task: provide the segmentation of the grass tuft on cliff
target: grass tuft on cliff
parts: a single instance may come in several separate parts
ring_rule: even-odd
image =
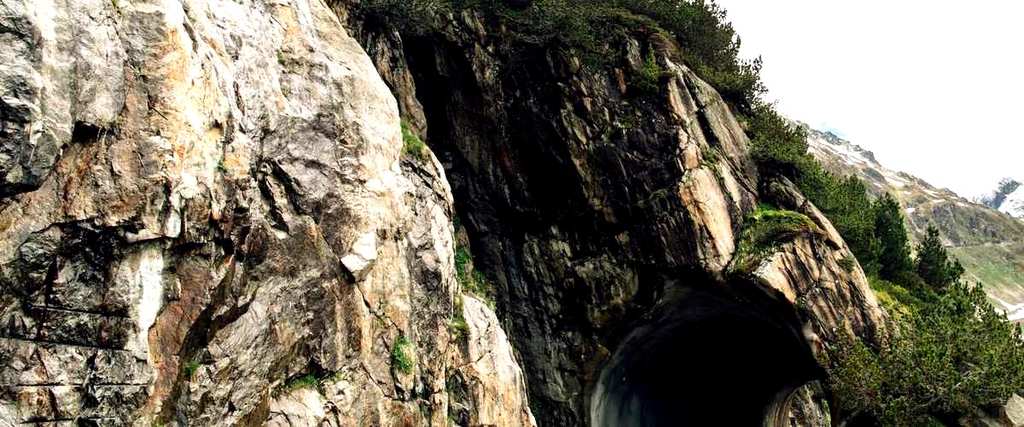
[[[304,388],[319,389],[321,380],[311,373],[294,378],[290,380],[284,385],[283,389],[287,391]]]
[[[797,212],[778,209],[762,203],[754,212],[748,214],[744,221],[737,251],[736,260],[732,270],[743,273],[749,273],[756,269],[762,260],[773,253],[778,245],[790,240],[803,233],[815,232],[818,228],[808,216]]]
[[[396,340],[392,347],[391,356],[392,367],[397,371],[406,374],[411,374],[413,369],[413,353],[412,344],[405,335],[400,335]]]
[[[472,256],[467,247],[457,243],[455,253],[455,264],[457,279],[463,292],[469,293],[477,297],[486,304],[493,310],[495,307],[495,300],[492,286],[482,272],[474,268],[472,262]]]
[[[401,121],[401,132],[403,140],[403,153],[419,161],[427,161],[429,158],[428,146],[416,135],[405,121]]]
[[[183,367],[183,371],[186,378],[191,379],[198,370],[201,365],[198,361],[193,360],[186,363]]]
[[[469,326],[463,313],[462,296],[457,296],[455,311],[452,318],[449,322],[449,332],[452,339],[457,342],[465,341],[469,335]]]
[[[653,53],[649,51],[648,55],[638,71],[633,76],[630,82],[632,88],[637,92],[645,95],[656,94],[662,86],[661,84],[666,75],[666,71],[661,67]]]

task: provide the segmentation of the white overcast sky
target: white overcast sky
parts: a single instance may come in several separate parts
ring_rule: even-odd
[[[719,0],[742,39],[744,56],[763,56],[763,79],[782,113],[820,129],[830,130],[876,153],[880,161],[890,168],[910,172],[938,186],[950,188],[969,198],[992,190],[1002,176],[1024,180],[1024,33],[1024,0],[857,0]]]

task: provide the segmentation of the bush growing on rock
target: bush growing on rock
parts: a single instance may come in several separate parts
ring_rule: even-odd
[[[651,94],[656,93],[660,87],[660,83],[665,73],[661,66],[658,64],[653,52],[650,52],[641,67],[635,74],[631,82],[631,86],[641,94]]]
[[[992,307],[980,285],[970,285],[960,280],[964,270],[958,268],[938,241],[937,231],[932,227],[915,262],[911,262],[905,236],[889,235],[881,258],[882,270],[897,283],[874,278],[871,282],[880,300],[892,314],[895,331],[891,340],[875,353],[857,339],[848,339],[840,343],[830,369],[830,386],[849,417],[866,416],[888,425],[923,425],[938,420],[955,420],[960,415],[973,413],[976,409],[1000,405],[1011,395],[1024,390],[1024,341],[1019,328]],[[900,214],[894,200],[884,196],[876,205],[877,221],[881,228],[892,227],[891,233],[902,232],[902,220],[896,225],[887,216]],[[940,272],[937,278],[919,276],[913,266],[917,271]]]
[[[472,256],[466,246],[457,243],[455,254],[455,262],[456,276],[462,290],[477,297],[482,301],[493,309],[495,305],[493,290],[483,273],[473,267],[472,260]]]
[[[411,33],[422,33],[433,24],[432,15],[472,10],[499,22],[507,29],[509,37],[524,45],[545,46],[557,45],[572,49],[585,56],[607,59],[614,47],[610,46],[616,35],[637,31],[662,33],[675,39],[680,47],[680,58],[717,89],[727,100],[746,112],[750,112],[765,89],[760,80],[760,60],[743,60],[739,55],[741,41],[726,17],[725,10],[711,0],[538,0],[522,4],[512,4],[505,0],[369,0],[361,3],[363,13],[398,26]]]
[[[412,343],[404,335],[400,335],[396,340],[392,347],[391,355],[392,367],[397,371],[406,374],[412,373],[413,366]]]
[[[879,273],[881,277],[890,280],[896,280],[902,274],[911,270],[911,260],[908,234],[902,214],[902,208],[897,200],[889,194],[885,194],[875,202],[873,210],[874,214],[874,223],[875,233],[880,242],[879,261],[880,269]]]

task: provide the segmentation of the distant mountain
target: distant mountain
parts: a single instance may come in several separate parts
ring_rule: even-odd
[[[938,188],[915,176],[887,168],[878,162],[873,153],[834,134],[813,129],[802,123],[796,123],[807,130],[810,153],[830,171],[843,175],[855,175],[864,180],[870,191],[877,195],[888,192],[894,195],[904,207],[911,237],[916,241],[922,237],[929,224],[934,224],[940,231],[947,247],[964,264],[968,278],[983,283],[991,299],[1016,319],[1024,319],[1024,222],[1007,215],[1014,212],[1013,207],[1021,208],[1017,213],[1024,213],[1024,187],[1018,183],[1003,186],[984,203],[970,201],[947,189]]]
[[[1018,218],[1024,219],[1024,185],[1018,181],[1008,178],[1001,181],[997,189],[990,195],[981,198],[979,202],[985,205]]]

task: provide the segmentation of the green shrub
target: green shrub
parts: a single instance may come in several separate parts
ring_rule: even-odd
[[[844,257],[838,260],[838,265],[847,272],[852,272],[856,269],[857,265],[856,259],[852,257]]]
[[[462,291],[469,293],[479,298],[486,304],[493,309],[495,308],[493,288],[484,275],[472,266],[472,256],[469,251],[465,246],[457,244],[455,252],[455,261],[456,275]]]
[[[373,23],[386,24],[411,34],[422,34],[441,29],[444,24],[437,16],[471,9],[505,29],[502,36],[522,47],[553,47],[570,49],[583,56],[588,64],[608,64],[620,47],[614,42],[631,33],[667,35],[678,43],[681,59],[703,78],[718,89],[725,99],[742,111],[749,111],[765,91],[759,75],[761,66],[760,59],[749,61],[740,58],[740,39],[726,17],[725,10],[711,0],[534,0],[531,6],[522,10],[510,7],[500,0],[363,0],[357,9]]]
[[[751,153],[763,174],[770,176],[780,175],[792,178],[798,177],[801,171],[809,167],[809,163],[814,161],[807,154],[808,148],[805,130],[793,125],[777,113],[771,105],[765,104],[760,104],[753,109],[747,120],[749,133],[751,140]]]
[[[809,217],[798,212],[778,209],[762,203],[756,210],[748,215],[744,224],[743,240],[755,247],[768,247],[792,237],[799,233],[813,230],[818,228]]]
[[[759,76],[761,64],[760,60],[747,61],[740,58],[740,39],[727,19],[725,10],[710,0],[616,0],[605,2],[634,14],[647,17],[665,32],[672,35],[679,45],[682,57],[702,78],[714,86],[725,99],[742,111],[750,111],[765,90]],[[586,4],[585,0],[578,2]]]
[[[840,177],[825,171],[819,164],[807,162],[798,174],[796,182],[802,193],[823,212],[847,243],[862,267],[870,276],[879,270],[878,261],[881,242],[876,238],[874,215],[872,209],[872,202],[863,183],[855,177]]]
[[[411,157],[420,161],[425,161],[429,159],[429,152],[425,143],[411,130],[406,122],[402,120],[401,125],[401,131],[403,139],[403,153]]]
[[[297,377],[293,378],[286,382],[283,389],[287,391],[304,388],[319,389],[321,381],[316,375],[310,373]]]
[[[902,320],[911,314],[918,307],[920,307],[925,303],[905,287],[889,281],[876,277],[869,277],[869,283],[879,302],[895,320]]]
[[[185,377],[191,379],[197,371],[201,364],[197,361],[193,360],[188,362],[183,366],[183,370]]]
[[[463,298],[461,294],[456,297],[454,310],[452,318],[449,322],[449,332],[455,341],[463,341],[469,336],[469,327],[463,312]]]
[[[936,291],[941,292],[959,280],[964,273],[964,269],[958,261],[951,258],[942,243],[937,228],[929,224],[926,235],[917,248],[917,256],[915,262],[916,272],[919,277]]]
[[[894,334],[890,343],[877,352],[865,353],[866,347],[858,340],[849,340],[840,345],[831,364],[829,379],[832,389],[848,415],[859,413],[870,415],[885,425],[921,425],[933,418],[954,419],[959,415],[973,413],[976,409],[1002,404],[1011,394],[1021,392],[1024,387],[1024,343],[1019,329],[991,306],[981,287],[955,283],[933,302],[917,301],[896,322],[898,333]]]
[[[840,409],[849,414],[856,414],[873,409],[878,403],[882,395],[883,378],[882,365],[877,355],[860,340],[848,335],[843,335],[837,349],[831,354],[832,362],[829,373],[829,378],[833,381],[830,385],[834,394],[839,397]]]
[[[901,274],[911,271],[912,261],[910,254],[909,237],[905,226],[902,207],[894,197],[889,194],[885,194],[876,201],[872,206],[874,214],[874,232],[880,243],[878,260],[880,277],[895,281]]]
[[[396,371],[407,374],[412,373],[413,367],[413,354],[412,343],[404,335],[400,335],[393,344],[391,352],[391,358],[392,366]]]
[[[718,149],[711,147],[707,147],[702,150],[702,156],[703,164],[713,166],[718,164],[721,158],[721,156]]]
[[[661,87],[661,82],[667,72],[659,65],[652,51],[650,52],[638,71],[637,70],[631,81],[631,87],[640,94],[656,94]]]

